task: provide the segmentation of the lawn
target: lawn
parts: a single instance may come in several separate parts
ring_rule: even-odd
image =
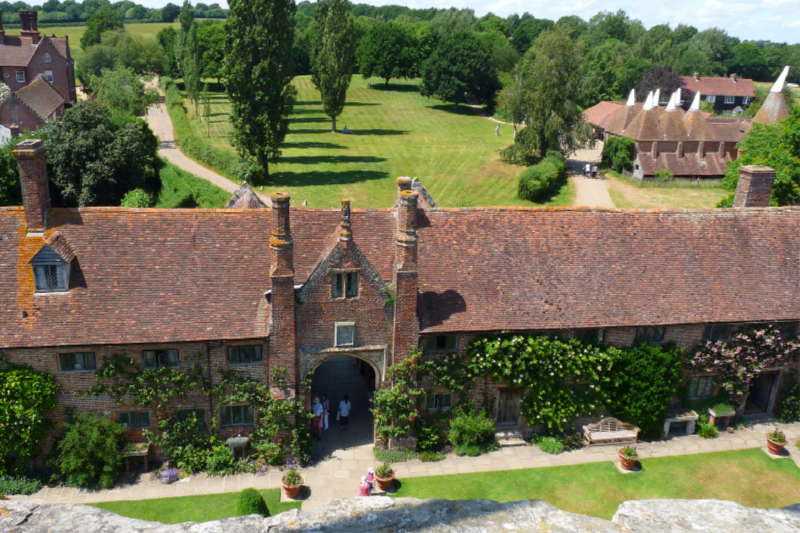
[[[78,61],[82,52],[80,45],[80,39],[86,30],[86,26],[55,26],[51,27],[40,27],[39,30],[42,35],[50,35],[54,34],[58,37],[69,36],[70,52],[74,60]],[[177,28],[180,25],[176,22],[172,23],[125,24],[125,29],[132,34],[139,35],[155,39],[158,32],[169,25]],[[21,30],[18,28],[5,30],[7,35],[19,35]]]
[[[354,207],[389,207],[396,198],[395,178],[402,176],[418,177],[439,204],[445,206],[535,205],[516,197],[518,178],[524,167],[502,163],[498,151],[512,142],[511,127],[501,125],[499,137],[494,135],[496,124],[462,106],[458,108],[419,95],[419,80],[400,80],[386,88],[376,79],[370,88],[361,76],[354,76],[343,115],[337,119],[338,133],[331,132],[331,121],[323,114],[318,92],[306,75],[294,80],[298,97],[281,160],[270,167],[273,182],[264,187],[264,191],[283,190],[290,193],[297,204],[305,200],[310,207],[337,207],[341,198],[351,198]],[[212,115],[207,138],[207,125],[194,114],[194,106],[187,103],[193,131],[216,146],[232,151],[228,137],[230,104],[220,86],[209,82],[212,98]],[[545,205],[570,205],[574,196],[574,186],[566,185]],[[340,133],[343,126],[356,132],[350,135]]]
[[[603,175],[608,179],[609,193],[615,206],[619,208],[629,208],[648,209],[661,208],[684,209],[713,209],[719,201],[731,193],[717,185],[706,187],[689,186],[683,187],[676,184],[665,184],[665,186],[640,186],[631,179],[627,179],[612,171],[606,170]]]
[[[800,469],[789,459],[771,459],[760,449],[669,457],[643,460],[641,472],[622,475],[611,462],[567,466],[402,479],[396,495],[400,497],[459,499],[489,499],[503,502],[533,499],[546,500],[562,510],[610,519],[620,503],[627,500],[662,498],[696,499],[705,498],[732,500],[749,507],[776,508],[800,503]]]
[[[171,524],[190,521],[197,522],[204,522],[237,516],[236,510],[239,492],[206,495],[156,499],[96,503],[91,505],[128,517]],[[260,491],[272,515],[300,507],[301,503],[279,503],[280,488]]]

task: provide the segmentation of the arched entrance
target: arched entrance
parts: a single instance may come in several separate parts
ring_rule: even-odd
[[[321,441],[313,439],[312,456],[317,459],[329,456],[336,450],[350,448],[374,443],[372,404],[372,397],[379,377],[372,363],[350,355],[340,355],[324,361],[315,368],[311,389],[311,398],[318,397],[322,400],[323,394],[328,394],[331,403],[328,430],[323,430]],[[345,395],[349,396],[351,407],[347,429],[342,429],[336,418],[340,403]]]

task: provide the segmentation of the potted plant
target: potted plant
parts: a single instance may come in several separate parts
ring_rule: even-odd
[[[282,485],[286,495],[289,498],[296,498],[302,488],[303,480],[302,476],[297,471],[295,468],[290,468],[282,479]]]
[[[623,469],[628,470],[632,470],[636,464],[638,459],[638,453],[635,447],[627,446],[626,447],[619,449],[619,456],[621,465]]]
[[[784,448],[786,441],[784,433],[777,428],[767,434],[767,445],[769,453],[776,455],[781,454]]]
[[[712,425],[716,425],[717,419],[721,419],[723,424],[723,429],[727,427],[730,419],[735,415],[736,411],[735,407],[727,403],[723,402],[715,405],[709,408],[710,422]]]
[[[392,485],[395,475],[393,470],[388,463],[384,463],[376,469],[376,481],[378,486],[381,490],[386,491],[390,489]]]

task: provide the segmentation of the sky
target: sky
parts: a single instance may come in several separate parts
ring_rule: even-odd
[[[402,5],[418,9],[434,7],[439,8],[472,8],[479,17],[489,12],[502,17],[515,13],[521,14],[527,11],[537,18],[546,18],[554,20],[566,15],[577,15],[586,20],[601,11],[616,11],[623,8],[631,18],[641,20],[647,28],[658,24],[669,23],[673,28],[679,23],[691,24],[701,30],[711,27],[725,28],[729,35],[748,40],[769,40],[776,42],[800,43],[800,0],[675,0],[664,2],[625,0],[576,0],[564,3],[545,0],[350,0],[354,3],[363,3],[371,5]],[[168,0],[137,0],[143,5],[150,7],[163,7]],[[226,0],[205,0],[206,4],[217,3],[227,8]],[[183,1],[171,0],[178,5]]]

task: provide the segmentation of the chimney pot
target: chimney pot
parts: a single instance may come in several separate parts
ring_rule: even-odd
[[[26,222],[28,232],[43,232],[46,227],[46,218],[50,203],[49,186],[46,168],[46,151],[44,143],[37,139],[30,139],[18,143],[12,153],[16,159],[18,164]]]
[[[293,275],[293,242],[291,233],[290,214],[290,195],[282,192],[276,192],[271,194],[272,207],[272,234],[270,238],[270,248],[272,252],[271,276],[277,276]]]
[[[699,72],[694,72],[693,75],[695,81],[699,81],[700,79],[700,77]]]
[[[412,190],[412,186],[413,180],[409,177],[398,177],[396,180],[398,188],[398,208],[401,200],[403,190],[404,191]]]
[[[739,177],[734,199],[733,207],[737,208],[746,207],[768,207],[771,195],[773,184],[776,177],[776,171],[771,167],[755,165],[746,165],[739,168]]]
[[[730,76],[730,79],[734,82],[732,83],[736,83],[738,78],[736,73],[732,73]]]
[[[348,199],[341,200],[342,208],[342,219],[340,225],[340,231],[339,240],[343,247],[343,248],[347,249],[352,241],[352,237],[350,213],[350,200]]]

